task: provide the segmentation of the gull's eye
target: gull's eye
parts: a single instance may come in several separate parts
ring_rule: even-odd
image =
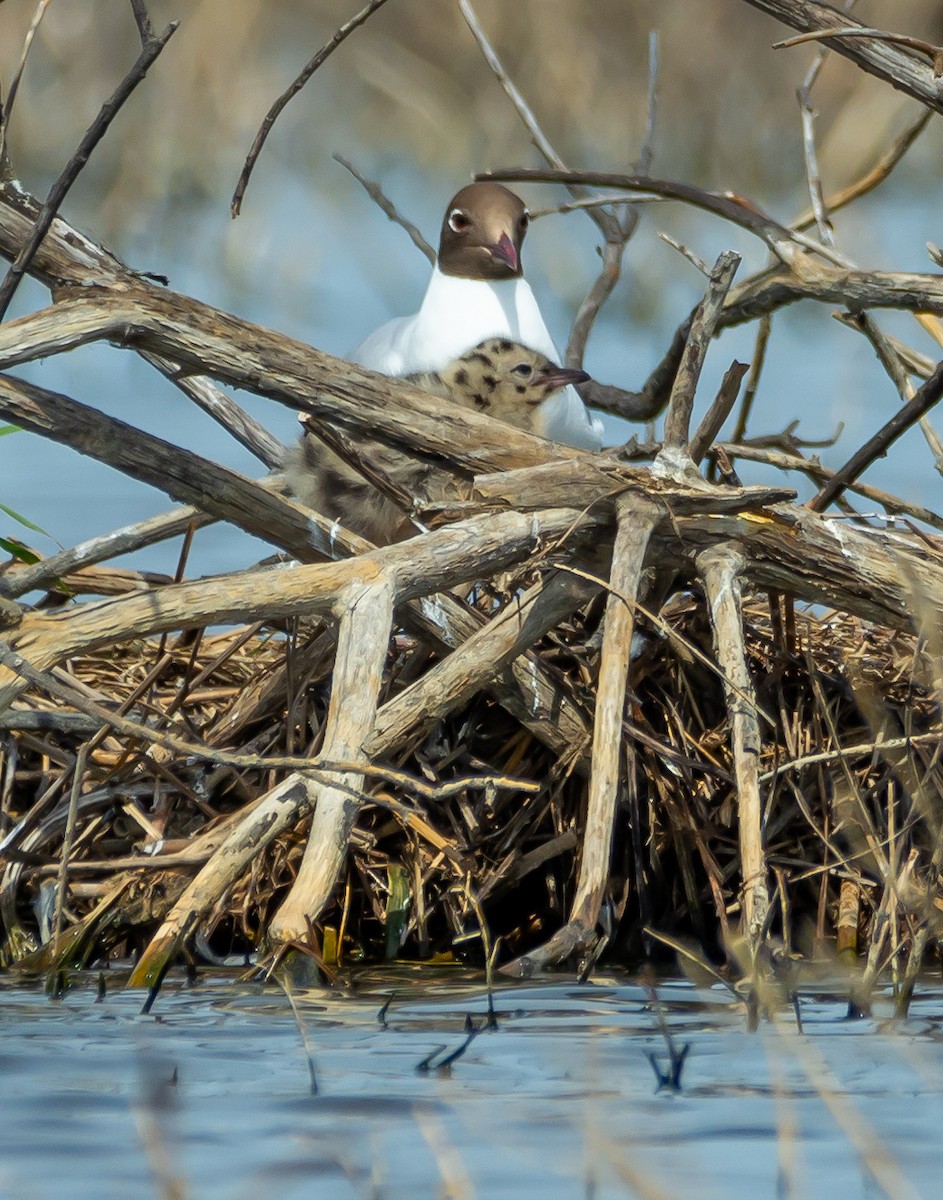
[[[533,367],[527,363],[521,363],[511,368],[511,373],[525,379],[530,378],[533,373]]]
[[[530,221],[530,216],[526,209],[519,220],[519,227],[523,232],[528,228]]]
[[[468,229],[471,223],[470,219],[463,210],[456,208],[450,212],[448,219],[449,226],[454,233],[463,233]]]

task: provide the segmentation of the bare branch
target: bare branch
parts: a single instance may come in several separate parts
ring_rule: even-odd
[[[907,367],[900,353],[868,313],[854,313],[836,314],[841,323],[863,334],[871,343],[881,364],[891,379],[902,401],[907,402],[913,399],[916,390],[907,373]],[[920,427],[934,457],[935,466],[938,472],[943,472],[943,443],[928,417],[920,418]]]
[[[643,134],[641,151],[635,166],[635,174],[650,174],[654,153],[654,142],[657,108],[658,81],[660,68],[659,39],[657,30],[651,30],[649,34],[648,53],[648,76],[645,130]]]
[[[848,265],[834,251],[799,235],[763,212],[750,202],[730,192],[711,192],[688,184],[642,176],[635,176],[606,172],[572,171],[537,168],[511,168],[480,172],[475,178],[507,182],[577,183],[595,187],[615,188],[659,195],[684,202],[713,213],[736,224],[761,238],[784,263],[792,264],[800,247],[812,249],[842,266]]]
[[[726,251],[719,256],[712,272],[709,287],[694,317],[684,354],[672,390],[665,422],[664,442],[667,449],[681,450],[688,442],[690,420],[696,387],[707,349],[714,334],[723,304],[740,261],[740,256],[731,251]]]
[[[701,422],[690,444],[690,456],[695,463],[699,463],[715,440],[735,403],[743,377],[748,369],[748,364],[735,361],[726,371],[716,398]]]
[[[159,488],[177,500],[192,505],[220,519],[227,520],[303,559],[321,550],[313,539],[312,523],[302,507],[238,473],[63,396],[7,376],[0,376],[0,413],[22,427],[65,444]]]
[[[826,208],[832,213],[839,211],[855,200],[870,193],[885,181],[928,124],[933,113],[924,107],[917,117],[892,143],[865,174],[851,184],[834,192],[826,200]],[[815,222],[814,212],[810,209],[791,222],[791,228],[804,229]]]
[[[811,31],[772,44],[772,49],[791,48],[801,44],[840,37],[850,38],[863,37],[906,47],[927,55],[933,64],[935,77],[940,77],[943,73],[943,48],[909,35],[896,34],[875,28],[856,26],[847,26],[828,30]]]
[[[679,253],[685,258],[699,271],[708,278],[710,276],[711,270],[707,263],[687,247],[665,232],[660,231],[657,236],[668,245]]]
[[[142,47],[148,46],[153,39],[154,35],[149,15],[146,8],[144,0],[130,0],[132,10],[140,35]]]
[[[535,146],[548,163],[558,170],[566,171],[566,165],[541,128],[535,116],[508,74],[487,38],[469,0],[459,0],[459,8],[485,59],[528,131]],[[588,209],[587,213],[605,236],[614,233],[618,223],[612,211]],[[568,190],[576,197],[584,196],[585,192],[577,186],[567,183]]]
[[[206,376],[182,372],[173,361],[159,355],[142,352],[142,357],[169,379],[187,396],[233,436],[233,438],[252,453],[268,468],[278,470],[284,465],[285,446],[262,425]]]
[[[2,120],[0,120],[0,161],[6,155],[6,134],[19,85],[34,38],[51,0],[38,0],[37,6],[26,35],[21,53],[20,59],[11,82],[6,103],[2,111]]]
[[[943,394],[943,361],[932,375],[922,386],[909,403],[901,407],[887,423],[861,447],[808,504],[813,511],[821,511],[838,498],[849,484],[855,480],[903,434],[937,403]]]
[[[733,440],[738,442],[743,439],[752,409],[753,403],[765,361],[766,351],[771,330],[771,318],[768,314],[761,317],[758,325],[753,357],[741,407],[734,430]]]
[[[15,598],[37,589],[51,586],[60,578],[105,560],[116,557],[169,538],[185,534],[188,530],[211,523],[214,519],[192,507],[184,507],[152,517],[86,541],[31,564],[14,566],[0,575],[0,596]]]
[[[234,219],[240,214],[243,198],[256,162],[276,120],[287,105],[304,86],[315,72],[355,29],[362,25],[376,11],[385,4],[387,0],[370,0],[362,10],[335,31],[331,38],[306,65],[289,87],[275,101],[266,115],[257,133],[243,167],[231,201],[231,215]]]
[[[822,243],[830,246],[834,245],[834,231],[829,219],[819,169],[815,143],[814,126],[816,114],[811,102],[811,89],[808,82],[804,81],[797,90],[797,98],[799,103],[803,136],[803,147],[807,184],[819,238]]]
[[[799,454],[768,447],[732,442],[716,443],[708,453],[712,455],[723,453],[732,458],[768,465],[782,471],[795,471],[803,474],[816,483],[821,484],[834,478],[835,473],[821,464],[817,457],[808,459]],[[859,481],[848,483],[847,490],[879,505],[893,516],[908,516],[943,531],[943,516],[930,509],[905,501],[881,489]]]
[[[115,117],[132,93],[145,77],[148,70],[178,27],[179,21],[170,23],[160,36],[146,45],[133,66],[104,105],[80,142],[79,146],[50,190],[30,235],[10,267],[0,287],[0,321],[5,314],[18,286],[40,244],[43,240],[68,192]]]
[[[883,35],[881,31],[871,30],[818,0],[746,0],[754,7],[801,31],[827,34],[833,49],[854,62],[862,69],[912,96],[937,112],[943,112],[943,97],[934,68],[919,61],[909,51],[916,50],[926,54],[930,48],[928,43],[901,47],[894,35]]]
[[[364,177],[348,160],[338,153],[334,153],[332,157],[350,173],[363,187],[374,202],[388,218],[405,230],[415,245],[425,256],[430,263],[434,265],[436,261],[436,251],[423,236],[418,227],[400,214],[392,202],[383,192],[379,184]]]

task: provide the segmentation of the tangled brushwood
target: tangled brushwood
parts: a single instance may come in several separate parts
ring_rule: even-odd
[[[493,177],[562,180],[568,187],[653,193],[709,210],[764,240],[773,265],[734,286],[737,255],[720,255],[697,306],[640,392],[587,384],[589,402],[624,416],[665,414],[663,441],[589,454],[553,444],[155,285],[25,193],[8,173],[0,189],[0,252],[18,263],[0,292],[2,306],[24,270],[52,289],[52,306],[0,325],[2,369],[103,340],[140,355],[230,430],[273,474],[256,481],[11,374],[0,375],[0,415],[161,488],[184,507],[44,559],[18,552],[0,575],[3,865],[0,905],[6,966],[48,972],[133,952],[132,986],[157,986],[171,963],[255,953],[263,965],[306,954],[326,971],[354,960],[455,954],[523,975],[560,962],[636,961],[657,946],[738,955],[748,972],[824,952],[864,961],[855,995],[863,1006],[879,973],[893,962],[906,996],[939,933],[943,847],[941,744],[943,560],[942,518],[858,481],[865,468],[917,422],[939,444],[925,416],[943,393],[943,369],[883,334],[868,308],[911,308],[943,344],[940,276],[860,271],[823,238],[825,196],[810,217],[787,227],[740,198],[643,176],[568,173],[557,161],[549,172],[495,171]],[[876,346],[905,402],[839,472],[828,472],[790,435],[750,441],[743,432],[760,373],[770,314],[799,297],[844,304],[847,321]],[[433,502],[386,489],[422,526],[409,541],[377,548],[287,495],[279,475],[285,449],[222,389],[240,387],[302,412],[309,427],[382,491],[383,469],[364,461],[363,445],[382,442],[453,481]],[[280,560],[227,576],[174,582],[107,566],[116,555],[223,519],[271,543]],[[737,406],[746,367],[736,363],[692,430],[700,368],[717,332],[750,319],[758,322],[757,350],[744,400]],[[932,108],[930,63],[874,34],[831,41]],[[569,355],[577,360],[635,225],[624,204],[586,208],[605,236],[602,274],[581,311]],[[806,506],[784,485],[743,487],[733,465],[742,458],[809,475],[821,489]],[[835,205],[848,203],[886,178],[925,123],[924,117]],[[803,0],[759,5],[812,28],[831,9]],[[849,505],[853,492],[893,519],[864,518]],[[142,30],[145,59],[164,45]],[[736,409],[734,440],[716,440]]]

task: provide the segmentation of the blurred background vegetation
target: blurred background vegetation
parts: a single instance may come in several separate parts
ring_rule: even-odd
[[[635,158],[645,119],[647,32],[657,29],[661,42],[660,108],[656,163],[662,174],[695,178],[702,184],[769,190],[795,186],[801,175],[800,143],[794,90],[815,48],[771,51],[769,44],[789,31],[738,0],[477,0],[476,10],[488,35],[553,140],[575,165],[622,167]],[[356,144],[380,173],[406,159],[445,178],[460,179],[476,168],[532,156],[519,123],[478,52],[454,0],[390,0],[321,70],[281,119],[268,149],[328,190],[339,188],[339,172],[329,165],[329,151]],[[179,17],[183,25],[96,157],[97,179],[108,184],[103,216],[113,222],[140,208],[142,197],[186,198],[193,190],[214,192],[247,147],[268,105],[321,43],[360,6],[355,0],[150,0],[154,27]],[[24,174],[53,175],[137,49],[137,35],[126,0],[52,0],[37,36],[10,134],[16,161]],[[833,177],[851,174],[882,145],[905,101],[834,54],[816,90],[823,163]],[[938,42],[943,41],[943,6],[923,0],[876,0],[856,6],[859,19]],[[0,68],[9,82],[36,0],[0,2]]]

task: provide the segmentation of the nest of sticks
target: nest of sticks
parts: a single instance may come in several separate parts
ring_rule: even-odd
[[[130,642],[72,657],[55,675],[65,687],[146,724],[257,763],[239,767],[121,734],[45,695],[31,693],[8,719],[6,813],[19,831],[0,894],[8,965],[44,970],[142,953],[171,909],[247,811],[289,777],[293,768],[265,763],[319,754],[327,722],[337,638],[331,623],[301,620],[280,629],[245,628]],[[765,801],[765,856],[774,892],[766,924],[788,952],[852,956],[885,940],[898,905],[904,931],[939,903],[937,825],[915,797],[937,777],[940,718],[932,657],[911,633],[887,634],[860,619],[796,611],[780,598],[757,597],[742,607],[746,654],[764,727],[758,770]],[[481,962],[496,944],[500,961],[521,961],[565,927],[578,876],[590,764],[586,751],[561,758],[493,696],[483,692],[438,719],[420,721],[384,765],[391,770],[363,790],[340,882],[311,931],[309,944],[325,967],[400,957],[455,956]],[[718,952],[735,945],[742,901],[738,792],[723,681],[717,669],[702,592],[677,593],[655,624],[641,617],[625,716],[624,768],[601,926],[590,953],[635,963],[656,936]],[[256,953],[299,871],[307,841],[303,820],[261,845],[246,868],[207,908],[184,955],[194,964]],[[599,662],[597,614],[591,604],[544,636],[531,650],[542,673],[558,682],[588,724]],[[379,695],[380,711],[443,656],[437,648],[402,630],[392,640]],[[55,903],[67,837],[69,891],[61,915]],[[71,783],[81,756],[81,792],[70,824]],[[475,608],[491,614],[499,597],[484,587]]]
[[[53,292],[52,306],[0,325],[2,370],[103,339],[139,355],[230,430],[274,474],[256,481],[9,373],[0,374],[0,416],[159,487],[183,507],[44,559],[18,550],[0,575],[0,722],[2,729],[0,948],[5,966],[54,973],[132,952],[131,986],[157,987],[171,963],[259,953],[261,964],[314,961],[325,972],[356,959],[463,954],[520,976],[560,962],[633,961],[659,944],[707,967],[702,950],[723,952],[755,979],[824,949],[865,962],[854,991],[861,1008],[888,963],[902,980],[903,1003],[940,932],[943,559],[941,516],[859,482],[865,469],[918,421],[938,458],[942,444],[925,417],[943,393],[943,368],[881,332],[869,308],[910,308],[942,345],[943,284],[937,274],[862,271],[831,247],[824,216],[883,182],[926,124],[926,112],[858,183],[827,199],[806,155],[816,210],[785,226],[738,196],[639,175],[567,172],[547,149],[552,170],[493,172],[491,178],[565,183],[604,236],[603,267],[575,323],[569,359],[578,362],[638,218],[625,195],[653,194],[705,210],[764,241],[771,265],[734,287],[737,255],[720,255],[706,291],[639,392],[590,383],[586,400],[614,414],[645,419],[665,411],[663,442],[589,454],[567,450],[164,289],[55,215],[87,156],[85,143],[41,206],[0,159],[0,253],[16,263],[0,287],[0,314],[27,271]],[[844,306],[844,320],[872,343],[905,403],[838,472],[827,472],[789,431],[771,440],[744,436],[773,311],[801,297]],[[415,509],[426,531],[403,543],[379,548],[293,500],[278,483],[286,449],[234,402],[225,387],[243,388],[301,412],[310,428],[382,490],[383,479],[356,448],[374,440],[453,479],[451,494]],[[161,579],[108,567],[110,558],[218,520],[229,521],[271,543],[282,561],[207,580]],[[747,368],[735,363],[696,427],[691,428],[704,354],[722,328],[757,320],[756,357],[731,443],[717,443]],[[834,45],[934,110],[942,108],[933,68],[870,29]],[[84,140],[92,146],[167,42],[141,20],[142,55]],[[801,507],[788,486],[742,487],[737,459],[807,474],[820,490]],[[819,4],[750,0],[792,24],[813,24]],[[855,492],[903,524],[863,517],[850,506]],[[617,190],[622,208],[586,196],[586,187]],[[508,88],[538,145],[548,147],[530,112]],[[264,136],[251,153],[234,202],[237,207]]]

